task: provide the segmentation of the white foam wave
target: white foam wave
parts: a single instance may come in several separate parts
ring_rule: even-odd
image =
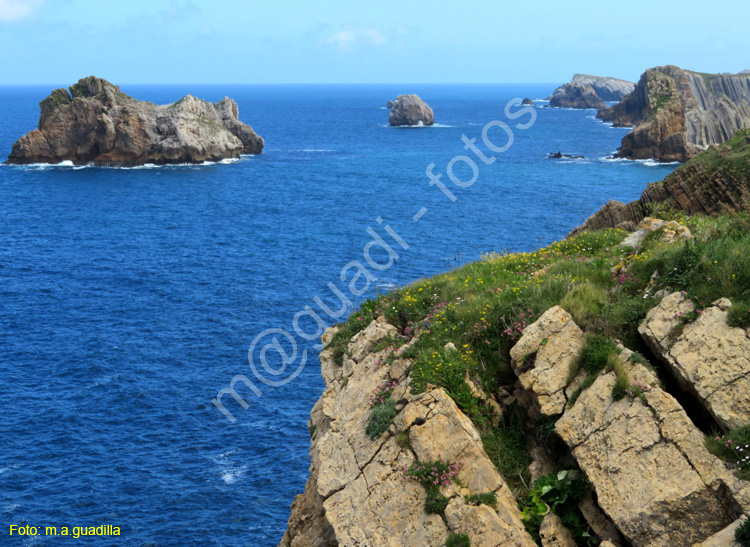
[[[394,126],[390,126],[390,124],[378,124],[382,127],[392,127],[396,129],[418,129],[441,128],[450,128],[455,126],[445,124],[435,123],[430,126],[426,126],[420,121],[418,125],[410,126],[411,125]]]
[[[243,478],[247,470],[247,466],[243,466],[239,467],[226,469],[220,473],[221,478],[225,484],[230,485],[234,484]]]
[[[5,513],[10,513],[12,512],[19,507],[20,507],[20,504],[14,503],[8,503],[3,506],[2,512]]]
[[[211,166],[219,164],[230,164],[239,162],[242,158],[255,156],[252,154],[244,154],[239,158],[226,158],[215,162],[211,161],[205,161],[201,163],[191,163],[163,164],[159,165],[151,163],[147,163],[135,166],[116,166],[112,167],[102,166],[97,166],[92,164],[78,165],[69,160],[64,161],[56,164],[46,163],[36,163],[21,165],[12,165],[8,166],[22,169],[38,171],[52,169],[70,169],[75,171],[89,168],[131,170],[152,169],[162,169],[192,167],[198,167]]]
[[[660,162],[650,159],[645,160],[634,160],[637,162],[650,167],[660,167],[674,165],[679,165],[682,163],[677,161],[673,162]]]

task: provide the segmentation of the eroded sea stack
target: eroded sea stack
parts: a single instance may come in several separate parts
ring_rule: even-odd
[[[14,144],[7,164],[57,163],[68,161],[78,164],[92,164],[104,166],[131,166],[145,164],[199,163],[238,157],[242,154],[257,154],[263,151],[264,141],[250,126],[239,121],[237,104],[228,97],[217,103],[209,103],[189,95],[174,104],[159,105],[135,99],[121,92],[120,88],[103,79],[92,76],[80,80],[69,89],[56,89],[40,103],[41,113],[38,128],[23,136]]]
[[[400,95],[393,101],[388,101],[388,108],[390,108],[389,123],[392,126],[417,126],[419,125],[430,126],[434,124],[434,115],[432,109],[416,94]]]
[[[634,90],[619,103],[598,113],[598,117],[617,126],[634,126],[633,130],[625,136],[616,156],[631,159],[653,159],[666,162],[677,161],[683,162],[715,144],[720,144],[731,138],[740,129],[750,127],[750,75],[745,73],[735,74],[709,74],[694,72],[670,65],[648,69],[641,77]]]

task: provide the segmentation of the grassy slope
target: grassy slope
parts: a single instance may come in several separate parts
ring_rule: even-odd
[[[626,234],[619,230],[585,233],[530,253],[485,256],[482,260],[366,301],[343,325],[331,343],[338,358],[342,359],[348,339],[380,314],[397,327],[403,336],[388,342],[397,348],[419,331],[419,340],[404,354],[414,360],[411,370],[413,391],[420,392],[430,384],[443,387],[473,420],[485,439],[485,448],[516,493],[523,495],[529,483],[525,468],[530,464],[520,411],[506,413],[505,422],[493,428],[486,411],[463,381],[467,374],[490,393],[514,381],[508,352],[520,336],[523,328],[552,306],[560,303],[586,332],[620,339],[632,349],[638,350],[637,325],[658,301],[644,294],[648,281],[655,270],[661,274],[652,292],[660,288],[685,291],[699,310],[720,297],[730,297],[739,309],[750,306],[750,224],[746,215],[709,218],[680,218],[695,234],[694,242],[666,244],[651,236],[639,250],[617,248]],[[456,351],[444,348],[449,341],[455,345]]]

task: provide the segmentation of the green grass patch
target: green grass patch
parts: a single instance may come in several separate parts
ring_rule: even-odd
[[[732,327],[746,328],[750,328],[750,299],[743,299],[735,301],[728,311],[728,325]]]
[[[483,504],[491,507],[495,507],[497,502],[497,495],[493,492],[489,492],[485,493],[476,493],[469,495],[465,496],[464,500],[466,504],[473,505],[479,505]]]

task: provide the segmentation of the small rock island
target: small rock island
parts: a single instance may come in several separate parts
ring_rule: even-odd
[[[134,99],[106,80],[92,76],[80,80],[69,89],[56,89],[40,103],[41,112],[38,129],[29,132],[16,142],[6,164],[56,163],[70,161],[76,164],[93,164],[101,166],[133,166],[147,164],[199,163],[238,157],[242,154],[257,154],[263,151],[264,141],[250,126],[239,121],[237,102],[227,97],[215,104],[188,95],[174,104],[160,105]]]
[[[434,115],[432,109],[416,94],[400,95],[393,101],[389,101],[387,106],[390,110],[389,119],[390,126],[419,126],[417,125],[432,126],[434,123]]]

